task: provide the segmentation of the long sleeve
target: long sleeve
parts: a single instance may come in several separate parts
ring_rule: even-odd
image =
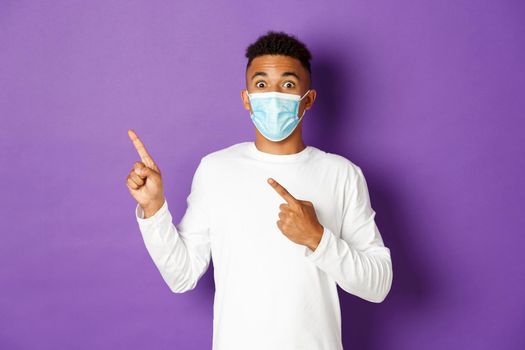
[[[190,193],[187,198],[187,209],[179,224],[173,224],[171,214],[166,200],[161,208],[151,217],[144,219],[143,209],[137,204],[135,214],[145,245],[153,261],[165,282],[174,293],[182,293],[195,288],[198,281],[208,268],[210,260],[209,219],[205,197],[206,192],[202,158],[193,177]]]
[[[366,181],[362,171],[357,165],[349,165],[349,173],[344,188],[344,203],[342,223],[340,236],[336,235],[325,224],[321,240],[315,250],[305,249],[305,256],[334,279],[343,290],[371,302],[380,303],[385,299],[390,290],[393,277],[392,263],[389,248],[385,247],[379,231],[374,219],[376,214],[371,205]]]

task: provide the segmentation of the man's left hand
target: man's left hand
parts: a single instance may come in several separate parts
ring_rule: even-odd
[[[281,232],[292,241],[298,244],[305,245],[313,251],[317,248],[323,234],[324,228],[319,222],[312,202],[304,200],[295,199],[285,188],[272,178],[268,178],[268,182],[287,203],[280,204],[279,220],[277,221],[277,225]]]

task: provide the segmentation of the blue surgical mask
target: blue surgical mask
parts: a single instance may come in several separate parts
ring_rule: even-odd
[[[261,134],[270,141],[277,142],[285,139],[293,132],[303,117],[306,110],[304,110],[302,116],[298,118],[299,102],[311,91],[309,90],[302,96],[293,94],[277,92],[273,92],[247,93],[249,98],[252,111],[250,116],[254,124]]]

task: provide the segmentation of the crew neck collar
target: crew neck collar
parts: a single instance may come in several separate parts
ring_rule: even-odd
[[[282,163],[291,162],[295,162],[303,160],[307,158],[311,154],[313,147],[308,145],[302,150],[296,153],[288,154],[275,154],[264,152],[258,149],[254,141],[248,141],[247,144],[248,153],[253,157],[259,160]]]

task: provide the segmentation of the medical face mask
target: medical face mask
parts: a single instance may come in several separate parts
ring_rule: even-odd
[[[299,102],[311,91],[309,90],[302,96],[293,94],[277,92],[273,92],[247,93],[249,98],[252,111],[250,116],[254,124],[262,135],[269,140],[275,142],[283,140],[289,136],[295,129],[303,117],[306,110],[304,110],[302,116],[298,118]]]

